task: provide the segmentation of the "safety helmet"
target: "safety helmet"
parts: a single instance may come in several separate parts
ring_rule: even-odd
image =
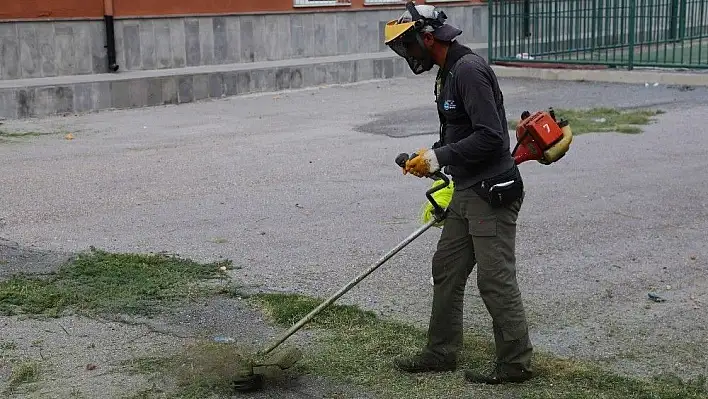
[[[430,70],[434,64],[431,56],[423,44],[422,33],[431,32],[435,38],[441,41],[450,42],[463,32],[459,29],[446,23],[447,17],[445,13],[431,5],[415,5],[413,1],[409,1],[406,5],[406,10],[398,19],[389,21],[384,28],[385,44],[407,61],[414,74],[419,74]]]

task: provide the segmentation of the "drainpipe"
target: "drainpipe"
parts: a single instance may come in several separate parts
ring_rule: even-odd
[[[115,32],[114,34],[113,0],[104,0],[104,20],[106,33],[107,45],[106,43],[108,62],[108,70],[115,73],[119,68],[116,61]]]

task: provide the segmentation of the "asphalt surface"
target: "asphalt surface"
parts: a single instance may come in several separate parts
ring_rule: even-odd
[[[284,93],[248,96],[174,106],[5,123],[3,130],[48,132],[0,145],[0,237],[44,250],[70,252],[92,246],[114,251],[168,251],[201,260],[229,257],[239,267],[233,277],[254,288],[329,296],[417,228],[418,213],[430,182],[403,175],[393,162],[397,154],[428,146],[436,140],[437,121],[432,92],[433,76],[429,76]],[[537,347],[563,355],[605,360],[628,372],[708,373],[708,294],[706,232],[708,228],[708,136],[708,90],[658,86],[533,81],[506,79],[501,81],[510,117],[546,107],[622,107],[651,106],[667,111],[637,136],[606,133],[576,136],[568,155],[552,167],[530,162],[521,166],[528,192],[519,220],[517,248],[519,279]],[[341,299],[425,327],[431,302],[430,261],[440,230],[431,229]],[[491,323],[471,277],[467,292],[466,319],[468,327],[490,332]],[[650,291],[665,297],[668,302],[652,303],[646,298]],[[64,132],[72,132],[74,140],[64,140]]]
[[[0,237],[0,280],[6,279],[19,274],[42,274],[57,268],[60,265],[70,259],[71,254],[54,251],[50,251],[23,245]]]

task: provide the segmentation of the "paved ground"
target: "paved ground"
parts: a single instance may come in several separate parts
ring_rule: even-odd
[[[5,123],[4,130],[52,133],[0,143],[0,237],[43,250],[68,252],[93,246],[118,251],[169,251],[202,260],[227,257],[242,267],[233,276],[254,287],[327,296],[412,232],[429,182],[402,175],[392,161],[398,153],[433,144],[436,121],[430,76],[303,91],[234,98],[177,106]],[[509,116],[545,107],[656,106],[668,112],[639,135],[596,134],[577,136],[570,152],[560,163],[549,167],[529,162],[521,166],[529,192],[519,220],[518,255],[519,278],[532,324],[533,339],[539,348],[563,355],[603,360],[628,373],[665,371],[708,374],[708,287],[705,238],[708,229],[707,140],[704,127],[708,122],[708,90],[609,84],[502,80]],[[430,304],[430,259],[440,230],[431,230],[340,300],[425,326]],[[471,277],[467,297],[467,324],[474,329],[489,330],[490,324]],[[212,324],[219,324],[218,332],[235,336],[245,333],[236,326],[217,322],[233,310],[226,305],[215,308]],[[668,302],[654,304],[646,299],[650,291],[664,296]],[[74,140],[63,140],[64,132],[72,132]]]

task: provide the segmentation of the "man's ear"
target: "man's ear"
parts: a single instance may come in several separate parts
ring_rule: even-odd
[[[422,38],[423,38],[423,42],[426,48],[430,49],[434,45],[435,39],[432,33],[428,32],[424,32]]]

